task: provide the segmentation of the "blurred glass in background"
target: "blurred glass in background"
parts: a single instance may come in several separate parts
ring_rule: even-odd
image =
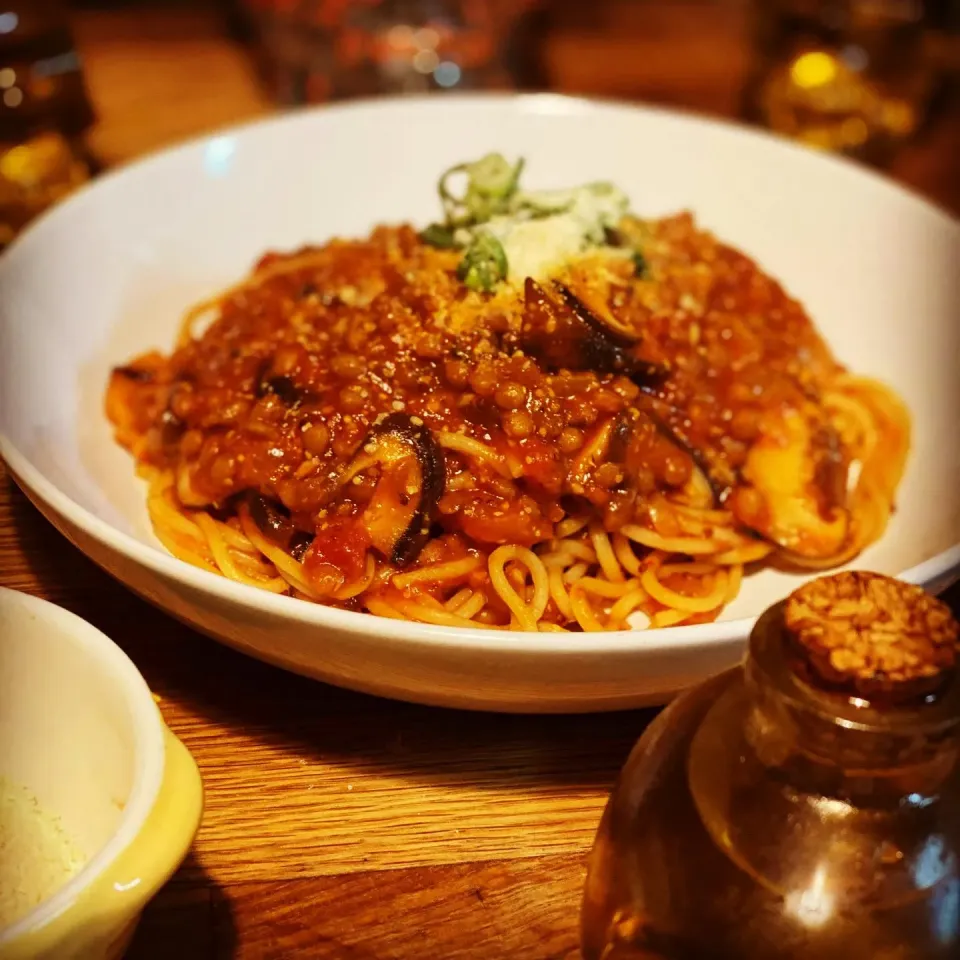
[[[508,88],[514,85],[510,62],[511,31],[532,0],[245,0],[254,26],[259,57],[271,91],[279,102],[290,105],[370,95],[423,93],[431,91]]]
[[[753,0],[751,21],[756,59],[746,98],[748,118],[813,147],[843,152],[869,160],[882,160],[921,127],[943,67],[936,39],[950,27],[955,7],[953,0]]]
[[[94,119],[85,89],[78,56],[75,50],[65,6],[55,0],[8,0],[0,5],[0,249],[8,244],[25,223],[90,177],[90,165],[83,148],[83,135]]]

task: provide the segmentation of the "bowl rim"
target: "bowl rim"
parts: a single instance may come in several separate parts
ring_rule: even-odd
[[[757,616],[708,623],[609,633],[527,633],[520,631],[472,629],[389,619],[364,612],[349,611],[271,593],[198,568],[113,526],[71,498],[43,475],[0,429],[0,452],[21,486],[32,492],[53,511],[109,549],[157,575],[229,603],[317,627],[355,635],[376,634],[381,641],[497,653],[586,655],[667,653],[681,647],[686,651],[711,648],[745,639]],[[549,93],[455,93],[441,97],[426,95],[390,98],[365,98],[337,104],[298,109],[227,126],[168,146],[110,171],[37,218],[0,257],[0,275],[23,250],[27,250],[64,211],[93,201],[115,181],[138,177],[225,136],[268,134],[273,127],[307,126],[343,114],[450,109],[451,101],[535,114],[575,117],[601,110],[666,118],[692,126],[716,129],[764,143],[772,150],[791,152],[814,165],[825,164],[909,202],[955,229],[960,229],[960,219],[906,187],[844,157],[817,152],[761,129],[692,112],[613,99]],[[959,543],[898,574],[899,579],[921,584],[930,583],[960,565]]]
[[[97,662],[111,683],[122,688],[134,734],[134,772],[130,793],[116,829],[107,841],[69,881],[11,925],[0,931],[0,948],[41,929],[55,920],[72,906],[86,889],[99,879],[139,835],[156,802],[163,780],[166,763],[166,745],[164,724],[147,683],[127,654],[104,633],[73,612],[34,595],[0,586],[0,610],[17,608],[40,619],[57,633],[58,642],[71,643],[82,649],[84,655]]]

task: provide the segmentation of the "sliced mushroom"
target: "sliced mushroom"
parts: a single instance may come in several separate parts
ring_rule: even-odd
[[[313,539],[312,535],[298,529],[291,521],[284,508],[280,505],[271,501],[254,491],[247,493],[247,504],[251,518],[263,535],[289,553],[296,559],[300,561]]]
[[[286,376],[275,376],[259,380],[256,391],[256,396],[262,397],[268,394],[274,394],[287,406],[295,406],[302,398],[301,393],[290,378]]]
[[[669,445],[688,472],[688,479],[680,490],[685,501],[692,505],[710,507],[718,504],[716,494],[705,473],[685,445],[644,410],[631,408],[599,425],[595,430],[572,465],[566,479],[565,491],[595,501],[594,482],[600,480],[600,502],[604,502],[609,516],[612,510],[625,517],[640,497],[650,493],[655,482],[650,466],[652,454],[659,460],[663,457],[663,445]],[[611,466],[619,469],[614,475]]]
[[[605,344],[619,347],[625,350],[639,344],[639,337],[631,330],[618,323],[611,317],[602,320],[594,310],[589,307],[565,285],[559,282],[555,282],[554,287],[560,295],[563,302],[575,317],[590,329],[594,335],[603,339]]]
[[[166,447],[172,446],[179,441],[185,430],[185,424],[167,407],[160,416],[160,435],[161,443]]]
[[[638,358],[636,354],[638,340],[624,328],[615,327],[601,319],[564,285],[555,284],[561,301],[554,300],[533,278],[527,278],[525,288],[525,310],[521,333],[521,345],[525,351],[552,369],[589,370],[599,373],[619,373],[629,377],[642,388],[656,386],[670,374],[666,368]]]
[[[850,466],[848,457],[841,443],[839,434],[831,425],[821,425],[814,438],[813,447],[815,458],[815,489],[820,492],[825,506],[829,509],[845,507],[847,500]]]
[[[155,350],[151,350],[138,356],[129,364],[114,367],[111,373],[134,383],[141,384],[151,384],[157,382],[167,367],[167,360],[162,354]]]
[[[429,538],[431,525],[445,488],[445,469],[442,451],[430,431],[419,418],[396,412],[385,418],[370,431],[352,463],[347,469],[347,475],[357,475],[375,466],[379,472],[376,489],[360,517],[372,545],[396,566],[405,567],[414,561]]]
[[[606,463],[623,464],[631,427],[625,415],[619,418],[609,418],[597,425],[587,439],[583,447],[571,464],[564,481],[564,492],[578,496],[590,495],[590,489],[594,484],[594,475],[601,465]]]
[[[785,408],[771,415],[761,438],[751,448],[741,473],[743,483],[732,491],[727,503],[740,522],[800,560],[825,561],[842,553],[850,532],[850,515],[846,505],[847,482],[849,466],[836,433],[810,411]]]
[[[303,531],[296,531],[289,544],[288,551],[295,561],[302,562],[307,551],[313,542],[314,536]]]
[[[113,373],[133,382],[145,384],[154,382],[156,378],[156,370],[145,368],[132,364],[130,365],[114,367]]]
[[[695,475],[691,482],[692,488],[701,490],[708,489],[712,497],[712,506],[718,506],[724,502],[736,483],[736,476],[726,464],[712,465],[705,454],[694,446],[680,431],[669,424],[658,412],[656,398],[644,398],[644,401],[653,400],[652,404],[644,402],[644,411],[659,432],[665,437],[679,450],[691,459]]]
[[[155,431],[154,425],[157,418],[162,417],[168,398],[169,388],[164,367],[166,361],[159,353],[149,353],[136,358],[132,364],[112,368],[105,399],[105,411],[110,420],[128,439],[146,434],[152,447],[163,431]]]

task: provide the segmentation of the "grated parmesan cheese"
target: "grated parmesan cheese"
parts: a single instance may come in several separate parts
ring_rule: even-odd
[[[43,809],[31,791],[0,776],[0,930],[13,924],[54,893],[74,876],[84,865],[87,860],[64,829],[58,817]]]
[[[518,192],[511,202],[515,208],[510,213],[495,216],[475,226],[458,230],[454,237],[465,247],[477,235],[487,233],[496,238],[503,248],[508,264],[508,281],[520,285],[528,276],[539,280],[548,276],[565,262],[589,251],[603,251],[611,256],[630,256],[630,251],[607,247],[604,228],[615,228],[627,211],[629,202],[623,192],[608,183],[594,183],[567,190]]]

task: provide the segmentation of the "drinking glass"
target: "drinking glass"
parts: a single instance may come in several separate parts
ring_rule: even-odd
[[[272,92],[281,103],[294,104],[382,94],[414,94],[448,90],[499,89],[512,87],[511,28],[531,4],[531,0],[247,0],[258,38],[260,57]]]

